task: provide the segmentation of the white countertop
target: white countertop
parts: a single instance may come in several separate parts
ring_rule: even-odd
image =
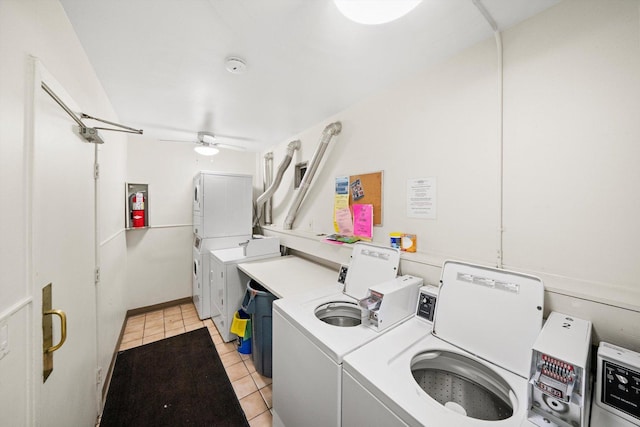
[[[294,256],[285,256],[283,257],[271,258],[238,264],[238,268],[263,286],[277,297],[282,298],[299,294],[323,287],[337,286],[338,271],[302,258]]]

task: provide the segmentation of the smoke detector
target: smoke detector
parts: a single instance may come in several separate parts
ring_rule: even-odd
[[[241,59],[237,57],[230,57],[225,60],[225,66],[226,70],[233,74],[241,74],[245,71],[246,67],[246,63]]]

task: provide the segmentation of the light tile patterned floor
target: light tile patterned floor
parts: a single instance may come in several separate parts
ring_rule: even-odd
[[[224,343],[217,329],[211,319],[201,321],[198,317],[193,304],[182,304],[160,310],[134,316],[128,318],[122,340],[120,350],[124,350],[204,327],[208,329],[228,376],[251,427],[263,427],[272,425],[272,399],[271,379],[257,373],[250,355],[240,354],[237,350],[235,343]]]

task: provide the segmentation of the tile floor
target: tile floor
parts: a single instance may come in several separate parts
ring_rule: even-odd
[[[198,317],[193,304],[182,304],[160,310],[134,316],[128,318],[121,344],[120,350],[124,350],[194,330],[203,327],[207,327],[230,380],[251,427],[272,426],[272,396],[271,379],[257,373],[250,355],[244,355],[239,353],[234,342],[224,343],[216,327],[210,318],[202,322]]]

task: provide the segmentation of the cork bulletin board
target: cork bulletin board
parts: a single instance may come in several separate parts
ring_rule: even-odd
[[[349,176],[349,205],[358,204],[373,204],[373,222],[375,226],[382,226],[382,180],[383,174],[382,171],[379,172]]]

